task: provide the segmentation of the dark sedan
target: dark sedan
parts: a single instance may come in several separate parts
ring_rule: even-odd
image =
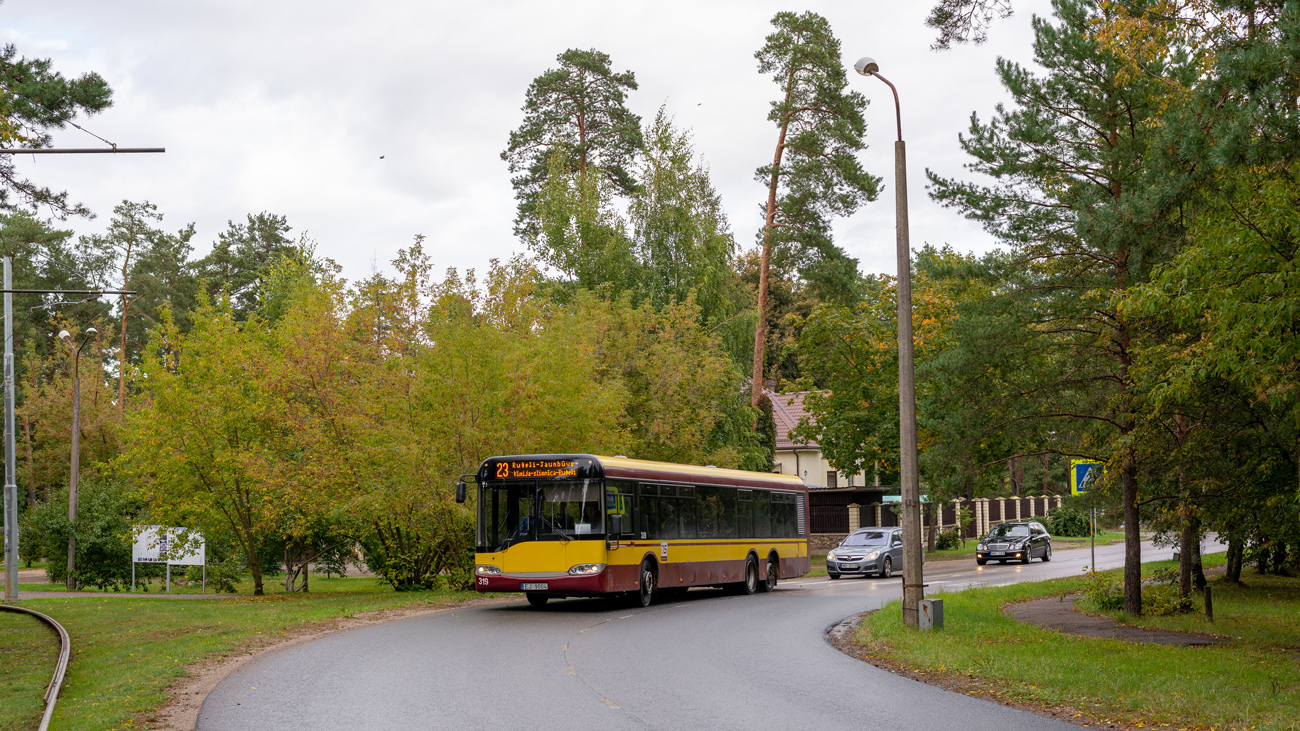
[[[999,524],[977,542],[976,563],[984,566],[990,559],[1005,563],[1009,561],[1017,561],[1027,564],[1033,557],[1039,557],[1045,562],[1050,561],[1052,553],[1051,537],[1043,526],[1035,521],[1022,521]]]

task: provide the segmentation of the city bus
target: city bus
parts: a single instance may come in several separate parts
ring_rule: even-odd
[[[801,576],[809,571],[807,486],[796,476],[581,454],[496,456],[484,461],[472,479],[477,485],[477,511],[475,584],[479,592],[522,592],[533,606],[543,606],[549,598],[626,595],[646,607],[661,596],[677,595],[690,587],[713,586],[744,594],[774,590],[779,580]],[[465,501],[467,488],[464,480],[457,485],[457,501]]]

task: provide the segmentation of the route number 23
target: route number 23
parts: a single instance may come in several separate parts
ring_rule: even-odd
[[[509,477],[509,463],[503,463],[498,464],[496,472],[496,479],[505,479]]]

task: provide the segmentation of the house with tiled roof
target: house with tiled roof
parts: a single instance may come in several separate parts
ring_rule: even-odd
[[[850,475],[837,470],[828,463],[817,442],[808,438],[797,438],[791,434],[803,419],[810,418],[803,401],[810,392],[776,393],[770,386],[763,391],[772,404],[775,427],[775,472],[799,475],[809,487],[810,544],[816,550],[834,546],[848,533],[859,527],[897,525],[897,518],[889,508],[884,506],[883,495],[893,489],[892,485],[869,484],[864,473]]]

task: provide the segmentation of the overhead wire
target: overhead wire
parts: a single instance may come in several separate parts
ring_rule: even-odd
[[[17,97],[29,102],[30,103],[40,107],[52,115],[61,119],[61,123],[68,124],[108,145],[113,149],[117,149],[117,145],[91,131],[72,121],[71,117],[63,115],[48,107],[36,100],[21,94],[13,89],[3,82],[0,82],[0,87]]]

